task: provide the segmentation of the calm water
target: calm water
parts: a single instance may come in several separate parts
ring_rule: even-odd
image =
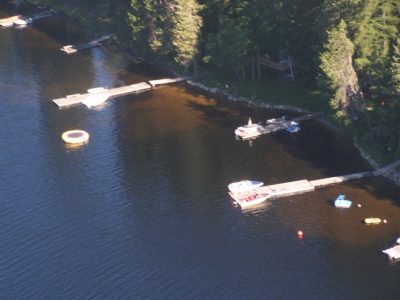
[[[0,123],[1,152],[0,269],[0,299],[377,299],[397,299],[400,292],[400,263],[391,263],[381,250],[391,247],[400,234],[400,190],[382,178],[360,180],[319,189],[314,192],[269,201],[254,208],[243,211],[231,205],[226,186],[230,182],[248,178],[272,184],[303,179],[314,179],[370,170],[349,141],[341,139],[313,122],[303,122],[303,130],[295,135],[282,132],[259,138],[251,143],[235,140],[234,128],[247,122],[248,117],[258,120],[281,116],[282,112],[256,110],[197,93],[180,84],[113,99],[93,110],[80,105],[60,110],[51,100],[99,86],[112,87],[166,77],[161,71],[142,64],[135,64],[109,48],[97,48],[69,56],[58,49],[64,45],[86,40],[74,25],[57,16],[38,21],[24,29],[6,28],[0,29]],[[90,133],[90,143],[81,147],[69,147],[62,142],[61,133],[72,129],[83,129]],[[335,209],[332,202],[340,192],[363,208]],[[366,226],[360,221],[369,216],[385,218],[389,223],[376,226]],[[2,7],[0,18],[13,14]],[[297,230],[305,232],[302,240],[297,237]]]

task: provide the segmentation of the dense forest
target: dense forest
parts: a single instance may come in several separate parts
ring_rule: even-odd
[[[171,58],[185,70],[196,75],[200,66],[230,70],[238,81],[251,80],[260,76],[260,61],[290,65],[290,77],[298,72],[322,92],[333,110],[335,119],[345,126],[356,123],[362,130],[370,146],[378,144],[392,154],[392,159],[397,158],[400,153],[400,1],[395,0],[210,0],[42,0],[37,2],[84,15],[91,14],[108,23],[117,32],[119,41],[140,55],[151,59],[163,56]]]

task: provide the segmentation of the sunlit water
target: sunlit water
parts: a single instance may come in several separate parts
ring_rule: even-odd
[[[142,93],[112,99],[94,110],[80,105],[60,110],[51,100],[69,94],[84,93],[87,89],[100,86],[111,87],[140,82],[166,76],[150,66],[133,63],[111,48],[97,48],[69,56],[59,50],[60,46],[86,40],[73,24],[58,16],[38,21],[25,29],[5,28],[0,29],[0,148],[1,152],[0,269],[0,299],[377,299],[397,299],[400,291],[400,263],[392,263],[381,251],[391,246],[400,235],[399,190],[383,178],[364,179],[322,188],[309,193],[268,201],[251,209],[241,210],[232,206],[227,191],[227,183],[247,178],[271,184],[303,179],[315,179],[370,170],[349,141],[335,135],[311,121],[302,123],[303,130],[293,135],[283,131],[251,141],[237,141],[232,131],[250,116],[256,121],[281,116],[283,112],[258,110],[200,94],[180,84],[162,87]],[[61,141],[61,133],[72,129],[82,129],[90,134],[89,144],[78,147],[68,146]],[[332,204],[338,194],[344,194],[355,204],[349,209],[337,209]],[[387,224],[367,227],[361,220],[371,216],[387,219]],[[8,16],[12,12],[3,10],[0,17]],[[305,232],[301,239],[297,235],[298,230]]]

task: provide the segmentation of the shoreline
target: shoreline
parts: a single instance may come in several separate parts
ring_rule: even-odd
[[[303,114],[311,113],[309,111],[304,109],[287,105],[271,105],[267,103],[260,102],[256,102],[243,96],[235,96],[223,90],[213,87],[209,87],[199,82],[191,80],[187,80],[186,85],[193,89],[197,89],[212,96],[220,96],[230,101],[239,102],[250,107],[273,110],[277,110],[288,111]],[[149,60],[137,55],[133,50],[121,45],[114,41],[113,40],[111,46],[122,55],[124,55],[130,60],[137,63],[139,61],[154,65],[167,71],[173,76],[177,77],[181,76],[170,66],[165,65],[161,63]],[[349,138],[354,146],[356,147],[362,156],[374,170],[379,169],[379,165],[358,145],[356,143],[353,138],[330,122],[323,118],[318,118],[316,121],[329,130],[331,130],[338,134]],[[386,171],[382,176],[392,181],[396,186],[400,187],[400,172],[395,169]],[[45,9],[40,3],[40,0],[26,0],[26,4],[31,5],[39,9]],[[69,17],[67,13],[61,12],[60,16],[76,22],[81,27],[80,22]],[[85,33],[91,35],[90,31]]]

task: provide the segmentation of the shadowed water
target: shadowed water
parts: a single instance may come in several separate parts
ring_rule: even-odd
[[[38,21],[25,29],[5,28],[0,29],[0,148],[1,152],[0,269],[0,299],[362,299],[397,299],[400,291],[400,263],[392,263],[381,251],[391,246],[400,235],[400,190],[382,178],[368,178],[322,188],[310,193],[272,200],[243,211],[233,206],[227,193],[227,183],[247,178],[271,184],[303,179],[309,180],[370,170],[350,141],[322,128],[312,121],[305,121],[299,134],[279,132],[250,141],[235,140],[234,128],[245,123],[250,115],[255,122],[281,116],[284,112],[258,110],[204,95],[177,84],[109,100],[102,106],[90,109],[82,105],[59,109],[51,100],[69,94],[82,93],[93,87],[112,87],[135,83],[166,76],[150,66],[131,62],[111,48],[96,48],[68,56],[58,49],[64,45],[87,40],[74,25],[56,16]],[[89,144],[71,147],[62,142],[61,133],[74,129],[82,129],[90,134]],[[332,204],[339,193],[354,202],[350,209],[337,209]],[[370,216],[386,219],[388,224],[367,226],[361,221]],[[0,18],[12,13],[3,9]],[[305,232],[302,238],[297,237],[297,230]]]

